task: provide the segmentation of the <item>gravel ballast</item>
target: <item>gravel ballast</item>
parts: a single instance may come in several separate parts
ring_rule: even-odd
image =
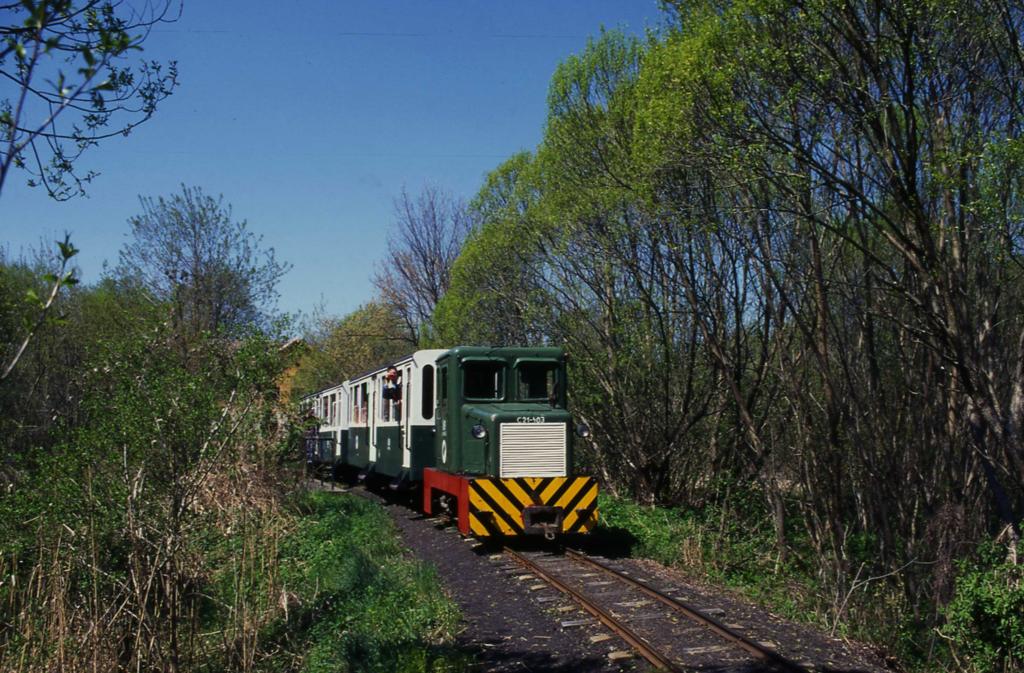
[[[515,576],[520,575],[507,561],[491,558],[497,553],[470,539],[463,538],[453,526],[439,528],[421,515],[402,506],[390,504],[385,505],[401,532],[405,542],[416,555],[435,566],[451,597],[459,605],[465,620],[465,629],[458,637],[458,647],[474,653],[483,671],[527,671],[559,673],[590,673],[647,670],[646,666],[633,666],[642,662],[611,663],[608,656],[615,648],[590,643],[580,628],[562,629],[561,622],[571,619],[563,614],[559,619],[555,608],[546,609]],[[577,619],[584,617],[579,611],[568,614]],[[544,592],[551,596],[557,592],[549,590]]]

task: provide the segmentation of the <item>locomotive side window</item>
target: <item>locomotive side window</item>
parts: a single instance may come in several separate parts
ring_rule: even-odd
[[[558,367],[557,363],[527,362],[519,364],[517,368],[517,399],[523,401],[550,401],[557,399],[557,375]]]
[[[486,400],[499,400],[504,398],[504,364],[500,362],[465,362],[464,367],[464,395],[465,399]]]
[[[431,365],[425,365],[422,374],[422,382],[421,413],[423,418],[427,420],[433,418],[434,408],[434,367]]]

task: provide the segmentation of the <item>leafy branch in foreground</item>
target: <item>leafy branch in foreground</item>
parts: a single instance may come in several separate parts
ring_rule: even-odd
[[[174,0],[143,4],[139,9],[118,0],[28,0],[0,5],[6,18],[0,21],[0,80],[6,81],[10,96],[0,97],[0,195],[12,168],[25,169],[30,175],[29,186],[42,186],[53,199],[64,200],[84,193],[84,184],[96,176],[96,172],[77,170],[76,163],[86,149],[116,135],[126,135],[153,115],[159,102],[169,96],[178,83],[176,62],[144,61],[135,67],[124,63],[133,52],[139,51],[155,25],[176,20],[181,8],[174,11]]]
[[[60,266],[56,273],[45,274],[42,278],[51,288],[45,299],[40,298],[37,292],[33,289],[27,290],[26,295],[27,299],[37,305],[38,309],[35,319],[27,324],[27,332],[20,345],[7,363],[3,367],[0,377],[0,381],[6,380],[14,369],[25,352],[33,338],[46,321],[48,315],[59,294],[62,287],[75,285],[79,282],[74,269],[67,270],[68,262],[79,252],[70,241],[69,235],[66,235],[64,241],[57,242],[61,257]]]

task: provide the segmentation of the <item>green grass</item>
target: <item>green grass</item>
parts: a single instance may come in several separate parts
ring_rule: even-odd
[[[788,569],[780,560],[775,548],[774,536],[766,517],[747,504],[728,511],[715,507],[697,510],[643,506],[631,501],[602,494],[600,504],[602,526],[607,530],[615,530],[620,536],[630,538],[630,550],[633,555],[652,559],[662,563],[699,573],[718,583],[736,587],[754,585],[764,589],[766,575],[783,576]]]
[[[401,545],[392,521],[380,507],[354,496],[314,492],[298,495],[292,507],[300,514],[296,527],[280,544],[278,584],[289,609],[261,633],[261,648],[269,654],[257,665],[262,671],[315,673],[433,671],[459,671],[467,669],[470,659],[449,647],[459,619],[457,608],[444,594],[433,569],[409,557]]]

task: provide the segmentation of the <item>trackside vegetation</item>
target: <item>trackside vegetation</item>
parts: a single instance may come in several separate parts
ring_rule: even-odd
[[[784,560],[773,544],[774,532],[760,494],[748,493],[731,498],[725,493],[720,501],[701,508],[646,506],[629,499],[601,494],[600,503],[602,518],[598,534],[621,545],[631,556],[651,559],[681,570],[702,582],[728,587],[790,619],[814,624],[835,636],[885,644],[887,655],[927,670],[931,669],[920,661],[921,616],[915,616],[905,596],[895,590],[887,578],[870,576],[873,540],[865,539],[851,545],[851,562],[857,563],[856,579],[847,593],[836,593],[831,582],[814,571],[814,548],[795,525],[789,532],[791,549]],[[1004,670],[1005,661],[1024,655],[1024,583],[1020,566],[1007,562],[999,545],[984,545],[976,556],[959,562],[956,595],[943,610],[944,624],[936,631],[957,665],[980,671]]]
[[[886,642],[889,654],[913,661],[917,628],[906,609],[904,599],[879,579],[864,574],[871,561],[869,544],[862,545],[859,560],[861,573],[851,592],[843,595],[830,593],[830,583],[813,572],[813,548],[795,527],[791,532],[791,551],[784,560],[773,545],[773,531],[761,500],[756,494],[749,494],[737,500],[727,500],[698,509],[644,506],[623,498],[602,495],[601,505],[603,533],[621,541],[631,555],[651,559],[679,569],[700,581],[730,588],[788,618],[814,624],[834,635],[869,642]],[[889,612],[895,608],[907,620],[894,622]]]
[[[304,492],[299,440],[306,423],[280,391],[297,351],[287,346],[288,327],[262,302],[281,268],[225,210],[210,224],[203,215],[174,209],[195,235],[178,239],[192,246],[188,273],[166,272],[164,292],[156,292],[127,266],[91,286],[64,282],[48,307],[40,303],[59,277],[68,278],[66,255],[0,259],[0,354],[12,367],[0,386],[0,671],[162,671],[245,672],[461,670],[466,657],[448,649],[459,616],[429,569],[405,556],[389,518],[379,507],[355,498]],[[220,258],[204,256],[211,249],[265,261],[263,274],[224,273]]]
[[[408,672],[464,670],[472,660],[450,647],[460,614],[441,589],[434,571],[407,555],[388,516],[380,507],[356,496],[308,491],[295,496],[288,505],[297,514],[292,531],[282,539],[279,549],[281,601],[285,608],[265,629],[261,639],[268,657],[259,670],[322,673],[342,671]],[[230,585],[232,573],[223,576]],[[229,585],[224,596],[233,594]]]

